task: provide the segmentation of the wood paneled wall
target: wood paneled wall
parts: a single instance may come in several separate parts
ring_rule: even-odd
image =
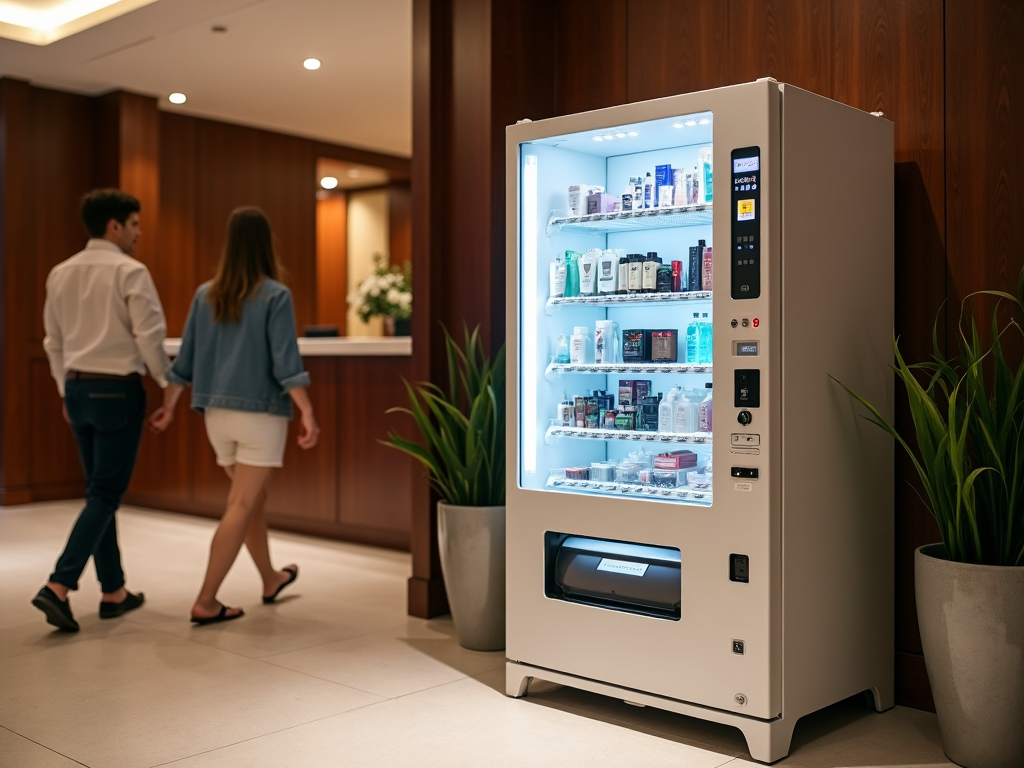
[[[240,126],[160,112],[154,99],[120,91],[93,98],[39,88],[7,78],[0,80],[0,288],[3,322],[0,334],[0,504],[82,496],[82,475],[74,441],[61,416],[60,403],[42,346],[42,309],[48,270],[83,247],[86,236],[77,216],[79,197],[96,186],[118,186],[140,197],[142,238],[135,256],[148,265],[163,302],[170,336],[180,336],[196,285],[213,276],[230,210],[239,205],[256,204],[268,212],[294,297],[298,327],[315,322],[317,305],[315,164],[318,156],[378,166],[388,171],[394,190],[393,228],[405,253],[410,247],[409,160]],[[310,391],[323,431],[320,445],[311,453],[298,457],[292,444],[271,496],[268,512],[275,526],[400,548],[408,548],[412,469],[408,459],[377,444],[395,424],[383,411],[404,399],[401,378],[411,378],[410,358],[308,358],[314,384]],[[176,423],[160,438],[146,435],[126,502],[217,516],[228,486],[208,447],[201,419],[182,406]],[[155,407],[159,392],[149,381],[150,407]]]
[[[459,0],[414,0],[414,194],[418,268],[432,271],[428,297],[417,296],[418,306],[444,304],[423,320],[502,317],[504,294],[492,292],[487,305],[448,286],[480,259],[480,242],[490,241],[491,273],[497,275],[505,258],[503,220],[484,210],[496,200],[473,202],[451,196],[469,164],[479,162],[487,136],[493,149],[490,167],[474,166],[474,180],[488,174],[493,184],[501,182],[503,126],[521,117],[536,119],[772,77],[869,111],[882,111],[895,123],[896,261],[896,331],[909,357],[927,358],[936,317],[942,344],[954,328],[962,297],[983,287],[1011,290],[1023,260],[1024,215],[1014,202],[1024,181],[1024,149],[1015,115],[1024,109],[1024,60],[1012,50],[1024,27],[1024,5],[1016,0],[561,0],[556,3],[479,3],[469,14]],[[902,456],[897,463],[896,662],[898,703],[933,708],[922,658],[914,601],[913,550],[938,538],[937,528],[912,489],[913,473]],[[414,508],[414,572],[428,574],[433,566],[431,499],[421,492]],[[438,375],[437,360],[417,356],[417,364]],[[494,321],[491,344],[501,343],[500,323]],[[458,242],[473,243],[471,255],[449,245]],[[433,327],[417,324],[417,344]],[[518,78],[530,84],[525,90],[512,87]],[[905,410],[896,419],[906,425]]]

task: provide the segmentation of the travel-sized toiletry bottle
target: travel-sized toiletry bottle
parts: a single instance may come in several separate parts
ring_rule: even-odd
[[[607,364],[621,362],[621,356],[619,348],[618,323],[613,320],[598,320],[595,324],[594,351],[595,363]]]
[[[616,291],[617,294],[628,294],[629,270],[629,261],[628,257],[620,254],[618,262],[618,281]]]
[[[578,258],[579,280],[579,295],[584,296],[595,295],[597,286],[597,262],[601,252],[596,249],[591,249]]]
[[[630,178],[624,191],[621,196],[621,212],[628,212],[633,210],[633,196],[635,185],[635,180]]]
[[[667,394],[665,398],[659,406],[658,428],[658,432],[663,433],[671,433],[673,429],[674,412],[677,399],[677,390],[674,386]]]
[[[673,280],[672,267],[668,265],[660,264],[657,269],[656,289],[658,293],[670,293],[673,289]]]
[[[713,248],[709,246],[704,248],[703,252],[702,273],[702,290],[707,291],[713,290]]]
[[[579,254],[573,251],[566,251],[566,281],[564,295],[566,297],[575,297],[579,295],[580,291],[580,278],[578,264]]]
[[[697,431],[699,413],[696,404],[688,397],[686,393],[681,392],[674,406],[673,426],[672,431],[678,434],[683,434]]]
[[[651,173],[648,171],[644,179],[644,208],[650,209],[654,207],[654,180]]]
[[[574,426],[575,422],[575,407],[574,400],[569,398],[566,391],[564,389],[562,399],[558,406],[556,418],[556,422],[564,426]]]
[[[559,334],[556,349],[555,364],[566,364],[570,363],[569,343],[565,334]]]
[[[702,203],[700,192],[701,185],[700,178],[700,172],[696,165],[693,170],[693,179],[692,183],[690,205],[696,205]]]
[[[658,257],[656,252],[648,252],[645,257],[643,263],[642,281],[641,290],[644,293],[655,293],[657,289],[657,269],[661,261]]]
[[[685,362],[691,364],[698,364],[698,339],[700,327],[699,314],[695,312],[693,315],[693,320],[687,325],[686,337]]]
[[[570,340],[570,362],[573,364],[588,364],[593,362],[593,351],[591,345],[591,340],[586,326],[578,326],[574,328],[574,332]]]
[[[706,397],[701,403],[700,407],[699,426],[700,431],[707,432],[712,431],[713,425],[713,392],[709,391]]]
[[[619,260],[615,250],[609,249],[602,252],[601,256],[598,262],[597,288],[597,292],[602,295],[616,294],[617,290],[619,267]]]
[[[566,267],[559,254],[550,266],[549,279],[549,294],[550,298],[558,298],[564,296],[566,279]]]
[[[632,254],[627,258],[629,259],[628,270],[628,294],[637,294],[642,292],[642,279],[643,257],[639,254]]]
[[[685,290],[683,280],[684,276],[683,267],[683,262],[679,260],[674,260],[671,262],[672,282],[672,288],[673,292],[678,292]]]
[[[704,203],[712,203],[713,195],[713,147],[710,145],[701,148],[698,153],[699,163],[702,168],[703,178]]]
[[[633,206],[634,210],[642,209],[645,206],[643,202],[644,198],[643,177],[642,175],[638,175],[634,181]]]

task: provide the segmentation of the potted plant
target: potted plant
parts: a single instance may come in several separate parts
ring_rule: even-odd
[[[412,289],[411,262],[406,262],[402,267],[385,265],[385,257],[380,253],[373,253],[374,273],[362,281],[354,292],[347,297],[348,304],[354,306],[359,317],[365,323],[375,316],[380,316],[384,318],[385,336],[410,336],[410,324],[412,308]]]
[[[1024,360],[1020,360],[1024,337],[1018,318],[1024,309],[1024,268],[1018,278],[1017,295],[989,290],[978,293],[1000,298],[991,318],[991,342],[984,343],[973,316],[965,333],[963,309],[958,327],[959,357],[944,356],[933,333],[934,358],[929,362],[907,365],[895,340],[896,374],[907,394],[913,428],[902,434],[865,399],[847,389],[872,415],[868,419],[892,435],[908,454],[920,479],[924,502],[938,523],[943,542],[921,547],[915,552],[915,589],[924,656],[946,754],[952,761],[969,768],[1019,768],[1024,765]],[[1002,302],[1012,304],[1009,319],[999,319]]]
[[[414,457],[427,468],[431,484],[441,499],[438,504],[438,534],[441,565],[449,603],[460,645],[472,650],[491,651],[505,648],[505,357],[503,345],[492,361],[486,356],[478,328],[471,333],[465,328],[463,347],[458,346],[445,329],[449,379],[448,392],[429,382],[414,387],[405,382],[411,406],[390,409],[388,413],[401,412],[412,416],[424,443],[413,442],[391,432],[386,443]]]

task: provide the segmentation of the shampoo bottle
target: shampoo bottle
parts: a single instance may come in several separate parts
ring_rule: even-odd
[[[549,294],[550,298],[556,298],[563,297],[565,292],[566,276],[566,267],[562,260],[561,256],[556,256],[555,261],[550,265],[549,276]]]
[[[579,280],[579,295],[583,296],[596,294],[597,285],[597,263],[601,252],[595,249],[591,249],[578,258]]]
[[[650,172],[647,172],[643,185],[644,193],[644,205],[643,207],[648,209],[654,207],[654,180]]]
[[[691,401],[685,394],[681,393],[674,406],[673,425],[672,431],[679,434],[691,433],[697,431],[698,421],[698,410],[696,404]]]
[[[579,254],[572,251],[566,251],[566,279],[564,297],[575,297],[579,295],[580,291],[580,277],[578,263]]]
[[[703,432],[711,432],[713,427],[713,394],[710,390],[706,397],[700,404],[699,419],[699,429]]]
[[[674,424],[674,413],[677,402],[677,389],[673,387],[659,405],[658,432],[663,433],[669,433],[673,432]]]
[[[558,340],[556,348],[555,363],[558,364],[566,364],[570,363],[569,345],[568,340],[565,334],[560,334]]]
[[[563,391],[562,399],[558,406],[556,417],[556,423],[566,426],[574,426],[575,422],[575,408],[574,401],[569,398],[566,391]]]
[[[615,250],[609,249],[604,251],[598,261],[597,284],[597,292],[602,295],[615,294],[617,291],[619,267],[619,259]]]
[[[587,364],[593,362],[593,352],[587,326],[576,326],[570,341],[570,362],[573,364]]]
[[[629,272],[629,260],[625,255],[620,253],[618,261],[618,279],[616,291],[617,294],[628,294]]]

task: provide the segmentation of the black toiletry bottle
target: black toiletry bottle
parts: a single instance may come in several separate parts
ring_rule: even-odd
[[[618,263],[618,280],[616,294],[628,294],[628,283],[629,259],[625,256],[621,256]]]

